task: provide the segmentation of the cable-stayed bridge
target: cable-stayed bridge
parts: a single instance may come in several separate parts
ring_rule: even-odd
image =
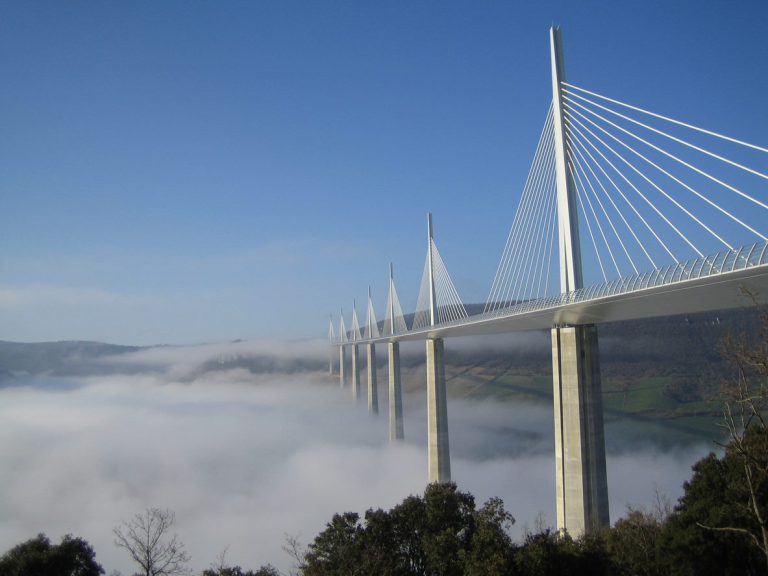
[[[382,321],[377,321],[369,288],[365,322],[362,326],[354,304],[348,330],[342,313],[337,330],[331,319],[328,338],[339,350],[339,374],[342,388],[351,377],[353,397],[361,397],[359,346],[366,347],[369,412],[378,413],[375,344],[387,344],[390,440],[403,439],[399,341],[426,340],[429,481],[450,481],[450,468],[443,338],[550,328],[552,334],[557,520],[558,527],[576,535],[609,523],[597,323],[724,309],[748,305],[745,290],[757,295],[768,289],[768,148],[682,121],[566,81],[560,29],[550,29],[553,94],[514,219],[483,311],[469,315],[435,243],[431,213],[428,217],[426,257],[418,299],[409,323],[402,309],[390,264],[388,295]],[[347,367],[347,349],[351,350],[351,367]]]

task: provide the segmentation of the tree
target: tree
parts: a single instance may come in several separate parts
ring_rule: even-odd
[[[391,510],[388,514],[392,519],[393,525],[392,529],[394,542],[393,552],[397,554],[399,563],[402,568],[404,574],[413,575],[422,575],[427,573],[427,560],[422,543],[422,535],[427,532],[426,515],[426,505],[424,499],[418,496],[409,496],[400,504]]]
[[[515,520],[505,509],[502,500],[498,498],[491,498],[482,508],[475,513],[475,529],[471,539],[470,549],[464,554],[464,573],[468,576],[503,576],[511,573],[514,565],[514,547],[507,531],[514,524]]]
[[[390,513],[380,509],[374,510],[370,509],[365,514],[365,528],[361,535],[362,561],[362,567],[368,573],[374,573],[380,576],[395,576],[408,573],[405,568],[407,561],[406,556],[398,549],[395,531],[395,521]]]
[[[175,533],[171,536],[170,532],[175,522],[175,514],[168,509],[148,508],[142,513],[137,513],[129,522],[125,521],[113,530],[115,537],[115,545],[126,550],[141,569],[140,574],[144,576],[175,576],[188,574],[187,564],[190,558]]]
[[[740,499],[736,494],[740,491],[741,475],[740,463],[727,452],[721,458],[712,453],[693,465],[693,475],[690,480],[684,483],[684,493],[662,530],[659,556],[663,562],[662,573],[696,576],[722,576],[752,574],[766,574],[764,562],[759,551],[740,533],[728,530],[715,530],[704,527],[743,526],[747,519],[740,506]]]
[[[335,515],[325,528],[308,547],[308,551],[298,563],[302,576],[359,575],[375,574],[381,576],[445,576],[510,574],[513,567],[513,546],[506,531],[513,521],[500,500],[494,498],[476,511],[473,495],[458,490],[454,483],[428,485],[423,496],[410,496],[391,510],[368,510],[362,520],[358,514],[350,512]]]
[[[95,554],[92,548],[85,540],[67,535],[63,537],[59,545],[52,545],[47,537],[43,533],[38,536],[16,546],[0,557],[0,573],[4,576],[97,576],[104,574],[104,570],[95,560]]]
[[[427,486],[424,495],[427,529],[422,538],[422,544],[426,557],[429,572],[446,576],[460,576],[463,571],[463,558],[470,545],[475,529],[475,505],[474,498],[470,493],[459,491],[454,483],[439,484],[434,483]]]
[[[727,439],[720,444],[724,449],[722,455],[711,454],[694,465],[692,478],[684,484],[684,493],[662,530],[660,557],[664,559],[667,573],[705,575],[768,574],[768,427],[765,417],[768,407],[768,311],[765,307],[756,306],[752,317],[757,326],[742,334],[727,336],[722,345],[723,356],[735,367],[733,380],[724,383],[721,390],[723,420],[721,424]]]
[[[591,576],[612,575],[617,573],[607,552],[605,540],[602,533],[584,535],[575,541],[566,533],[560,533],[547,529],[536,534],[528,533],[522,546],[515,553],[515,563],[518,573],[528,576],[580,576],[586,574]]]
[[[626,517],[619,519],[615,524],[613,528],[607,531],[606,536],[608,552],[621,573],[636,576],[661,576],[668,573],[662,566],[660,562],[659,545],[663,528],[669,513],[667,511],[652,513],[637,509],[629,508]]]
[[[736,367],[736,378],[734,382],[724,387],[723,422],[729,440],[725,455],[739,462],[741,481],[737,485],[740,493],[739,504],[750,521],[745,525],[703,526],[709,529],[734,532],[746,536],[763,555],[768,569],[768,424],[764,416],[768,410],[768,308],[758,308],[758,317],[760,321],[760,337],[756,343],[749,342],[745,335],[727,338],[724,345],[725,355]]]
[[[320,533],[310,545],[304,560],[303,574],[307,576],[319,576],[335,574],[346,575],[365,574],[360,565],[360,549],[362,528],[359,522],[359,514],[347,512],[343,514],[335,514],[330,522],[326,525],[326,529]]]

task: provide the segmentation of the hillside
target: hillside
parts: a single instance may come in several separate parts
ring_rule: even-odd
[[[599,327],[600,353],[605,423],[622,431],[621,436],[667,444],[673,444],[712,440],[717,434],[716,423],[721,416],[718,395],[721,384],[734,376],[734,369],[721,354],[721,343],[727,335],[747,334],[756,337],[759,328],[755,310],[741,310],[606,324]],[[446,371],[450,395],[469,399],[552,404],[551,353],[548,332],[540,332],[526,337],[508,338],[508,349],[503,349],[504,337],[500,337],[485,350],[456,348],[447,342]]]
[[[86,341],[67,341],[31,343],[0,341],[0,383],[17,376],[23,375],[46,374],[54,376],[75,376],[99,373],[107,369],[99,365],[98,360],[106,357],[138,351],[141,347],[117,345]]]

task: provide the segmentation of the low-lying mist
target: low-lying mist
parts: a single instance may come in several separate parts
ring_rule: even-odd
[[[42,531],[55,540],[68,532],[89,540],[106,571],[133,572],[127,554],[113,545],[112,528],[148,506],[168,507],[177,513],[176,531],[191,555],[194,569],[208,567],[226,547],[228,562],[252,568],[269,562],[285,570],[292,562],[282,549],[287,534],[307,545],[335,512],[393,506],[408,495],[422,492],[426,482],[426,418],[424,385],[411,382],[405,398],[405,442],[393,446],[387,442],[386,370],[379,371],[380,416],[367,415],[365,401],[354,405],[348,389],[340,390],[337,377],[327,375],[327,348],[324,343],[246,343],[142,349],[117,355],[71,360],[90,365],[80,371],[17,374],[0,391],[0,552]],[[517,521],[513,533],[555,523],[552,407],[548,405],[450,399],[449,414],[453,479],[481,502],[492,496],[501,496]],[[608,473],[612,520],[624,514],[627,504],[651,507],[658,492],[677,499],[692,464],[712,447],[706,444],[678,451],[623,446],[609,427]]]

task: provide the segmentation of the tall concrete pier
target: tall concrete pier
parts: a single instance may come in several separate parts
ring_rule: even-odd
[[[427,379],[428,465],[428,474],[429,482],[447,482],[451,481],[446,392],[444,365],[444,348],[443,339],[426,339]]]
[[[352,344],[351,365],[352,393],[353,399],[358,400],[360,396],[360,376],[359,353],[359,348],[358,344]]]
[[[600,373],[597,332],[593,324],[552,329],[552,334],[555,422],[556,494],[558,527],[576,536],[609,525],[609,519]]]
[[[597,332],[593,325],[578,326],[554,326],[552,331],[553,377],[555,437],[557,526],[559,530],[566,530],[575,537],[609,524],[607,485]],[[562,85],[565,80],[565,67],[562,48],[562,34],[558,27],[550,29],[553,100],[553,116],[559,244],[561,293],[569,293],[582,287],[582,272],[575,187],[568,168],[564,132]]]
[[[339,373],[340,387],[345,388],[347,383],[346,362],[346,348],[342,343],[339,347]]]
[[[329,325],[328,337],[329,339],[329,375],[333,375],[334,361],[334,348],[333,344],[335,340],[335,332],[333,324],[333,319],[331,314]]]
[[[378,415],[378,393],[376,367],[376,360],[375,345],[369,342],[366,346],[367,350],[367,370],[368,392],[368,412],[374,415]]]
[[[344,318],[343,307],[340,311],[339,328],[339,338],[340,342],[339,349],[339,373],[340,387],[345,389],[347,382],[346,357],[346,349],[344,343],[347,339],[347,333]]]
[[[400,359],[399,342],[388,342],[388,347],[389,403],[389,437],[390,441],[398,441],[404,439],[404,430],[401,379],[400,372]]]

